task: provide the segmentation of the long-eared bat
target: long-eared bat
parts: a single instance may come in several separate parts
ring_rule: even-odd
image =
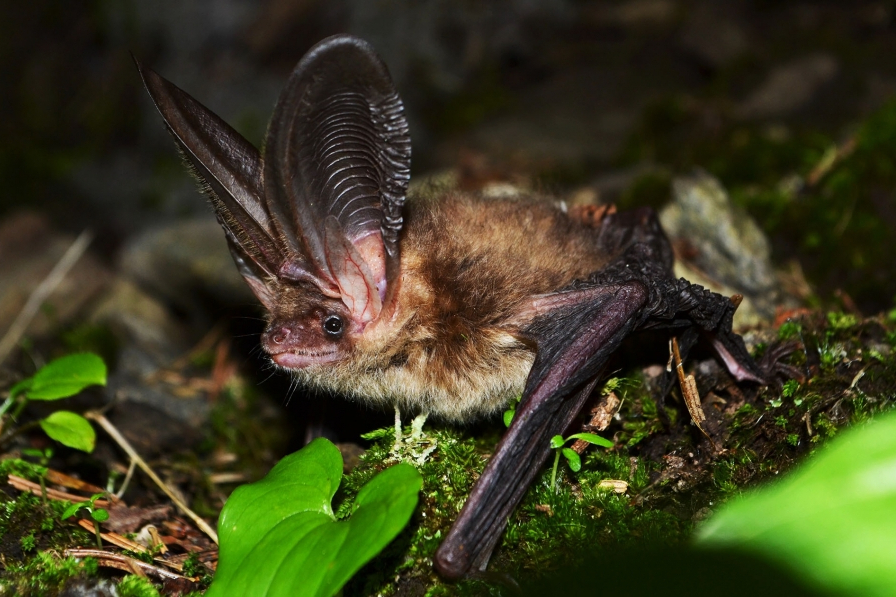
[[[736,379],[764,383],[774,375],[773,367],[757,365],[730,326],[737,302],[672,276],[673,250],[650,209],[583,217],[568,213],[555,204],[530,198],[489,199],[453,190],[405,202],[412,148],[403,106],[385,66],[368,43],[345,34],[323,40],[301,59],[278,99],[261,152],[196,100],[154,72],[137,64],[146,86],[178,146],[208,194],[241,274],[270,315],[260,342],[275,364],[295,374],[302,382],[381,404],[430,414],[451,421],[465,421],[503,409],[510,398],[523,394],[516,415],[434,559],[440,574],[453,579],[485,567],[511,513],[551,452],[549,439],[568,428],[594,388],[610,356],[628,335],[647,328],[670,330],[687,350],[700,335],[707,337]]]

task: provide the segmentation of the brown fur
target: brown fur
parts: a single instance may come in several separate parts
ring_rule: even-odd
[[[534,357],[534,348],[519,332],[521,317],[534,296],[552,292],[599,269],[607,260],[597,249],[594,225],[572,217],[548,201],[529,198],[489,199],[450,191],[430,198],[418,197],[409,199],[402,242],[401,269],[395,313],[391,320],[375,323],[357,340],[349,358],[336,364],[313,365],[295,372],[305,383],[338,391],[379,404],[395,403],[403,410],[422,411],[448,420],[463,421],[501,409],[510,398],[521,393]]]

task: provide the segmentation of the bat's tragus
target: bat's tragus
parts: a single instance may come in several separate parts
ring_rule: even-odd
[[[726,298],[672,277],[672,250],[652,210],[644,209],[584,218],[536,198],[488,199],[454,190],[405,202],[410,168],[410,138],[402,104],[385,66],[368,43],[344,34],[326,39],[309,51],[293,71],[275,107],[262,154],[224,121],[174,85],[138,63],[146,87],[185,158],[209,196],[240,272],[268,312],[268,325],[260,342],[274,363],[293,372],[303,383],[457,422],[498,412],[513,396],[523,396],[513,421],[433,560],[443,576],[457,579],[476,569],[484,569],[510,515],[550,454],[549,438],[567,430],[598,381],[608,359],[625,337],[648,327],[677,334],[684,354],[701,335],[708,338],[737,379],[766,382],[776,373],[773,362],[757,366],[730,325],[736,305]]]

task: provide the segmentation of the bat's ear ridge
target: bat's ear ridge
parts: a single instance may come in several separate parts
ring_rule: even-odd
[[[242,259],[251,261],[253,269],[272,275],[285,255],[275,238],[273,225],[263,202],[262,159],[257,149],[222,119],[178,87],[134,59],[145,86],[187,163],[209,197],[233,250],[240,252]]]
[[[356,316],[372,307],[388,294],[397,273],[399,256],[398,238],[402,223],[401,212],[409,180],[410,138],[402,104],[387,69],[370,45],[353,36],[339,35],[320,42],[305,55],[294,70],[276,105],[265,144],[264,184],[267,206],[280,235],[292,250],[308,258],[316,276],[338,285],[348,306]],[[358,295],[368,295],[370,300],[352,306]]]

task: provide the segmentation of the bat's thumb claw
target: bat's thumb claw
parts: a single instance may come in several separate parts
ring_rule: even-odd
[[[795,379],[802,383],[806,377],[800,369],[784,361],[793,353],[803,347],[798,341],[788,341],[775,344],[768,348],[757,364],[763,376],[771,386],[780,389],[784,380]]]

